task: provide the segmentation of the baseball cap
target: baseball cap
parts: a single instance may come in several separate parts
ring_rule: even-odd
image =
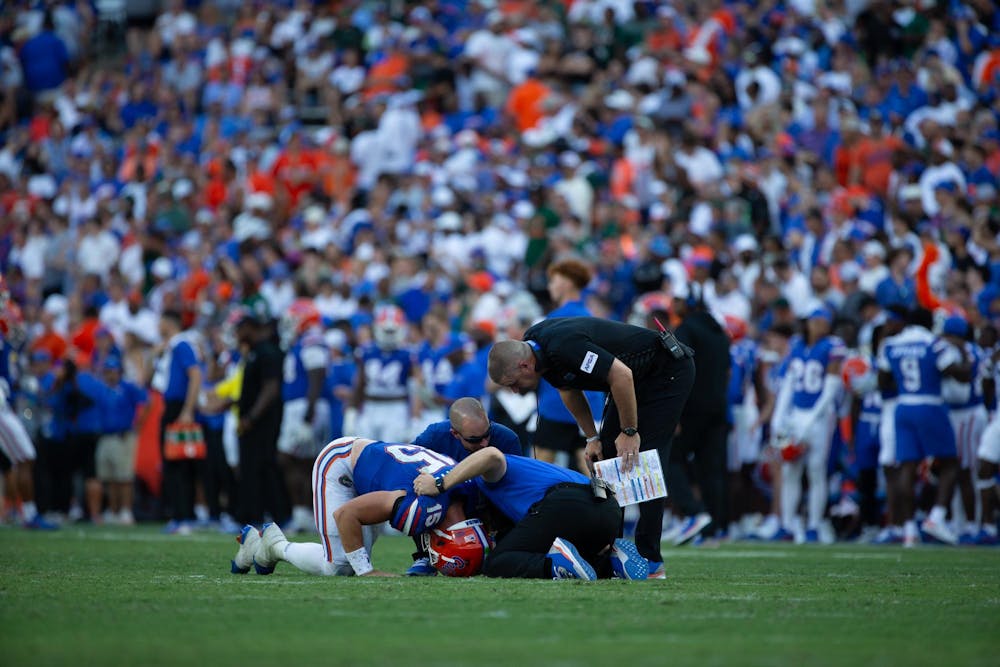
[[[964,338],[968,335],[968,324],[966,320],[959,316],[951,316],[946,319],[943,325],[943,334],[947,335],[951,335]]]
[[[809,315],[809,319],[813,319],[818,318],[827,320],[829,322],[833,322],[833,315],[832,311],[824,306],[821,306],[814,309]]]

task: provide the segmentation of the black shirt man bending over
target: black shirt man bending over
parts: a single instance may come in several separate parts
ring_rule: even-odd
[[[501,341],[491,349],[488,362],[489,375],[494,382],[519,393],[535,389],[542,376],[559,391],[562,399],[587,438],[586,456],[590,462],[607,457],[622,456],[626,468],[636,464],[639,450],[657,449],[664,468],[669,460],[671,440],[694,381],[695,371],[692,352],[668,332],[660,333],[626,324],[592,317],[570,317],[545,320],[529,328],[524,335],[524,341]],[[635,539],[640,554],[649,560],[651,577],[663,572],[660,545],[663,499],[641,503]],[[583,390],[610,392],[599,436]]]

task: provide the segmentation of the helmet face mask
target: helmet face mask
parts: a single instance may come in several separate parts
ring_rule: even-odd
[[[479,519],[469,519],[452,525],[446,529],[436,528],[424,534],[424,543],[431,565],[445,576],[460,577],[470,577],[479,573],[488,553],[494,544],[485,531],[483,524]]]
[[[401,309],[391,305],[384,305],[376,308],[373,326],[373,336],[379,347],[386,350],[393,350],[401,348],[405,344],[407,331],[405,317]]]

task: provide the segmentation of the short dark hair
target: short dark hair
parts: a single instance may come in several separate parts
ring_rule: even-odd
[[[179,326],[183,325],[182,324],[182,316],[179,310],[173,309],[165,309],[161,314],[161,319],[170,320],[174,322]]]

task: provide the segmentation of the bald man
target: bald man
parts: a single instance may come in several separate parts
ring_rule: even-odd
[[[460,461],[472,453],[489,446],[495,447],[505,454],[520,455],[522,451],[520,440],[514,432],[506,426],[490,421],[483,405],[479,400],[469,397],[464,397],[455,401],[450,407],[448,420],[430,424],[412,443]],[[410,576],[434,576],[438,571],[431,565],[421,543],[416,540],[418,550],[414,555],[414,562],[406,574]]]

